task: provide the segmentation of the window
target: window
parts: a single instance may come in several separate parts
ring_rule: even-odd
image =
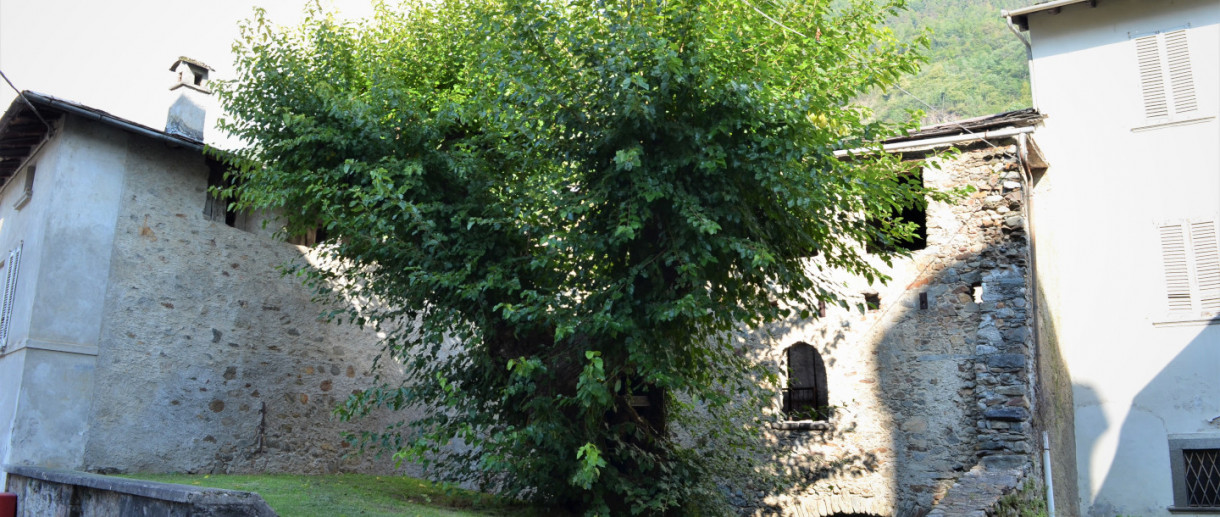
[[[667,422],[667,413],[665,391],[651,384],[640,382],[634,382],[630,405],[637,414],[657,433],[661,435],[665,433]]]
[[[8,346],[13,307],[15,303],[16,287],[21,254],[23,243],[19,243],[17,247],[10,252],[8,259],[0,268],[2,268],[4,282],[3,291],[0,295],[0,353],[4,352]]]
[[[866,311],[870,312],[879,310],[881,303],[880,294],[874,290],[870,290],[863,293],[865,305],[864,306]]]
[[[1158,225],[1164,271],[1165,293],[1168,311],[1172,314],[1208,318],[1220,313],[1220,248],[1218,244],[1216,219],[1165,223]]]
[[[927,202],[923,199],[916,199],[911,204],[891,208],[890,213],[876,218],[871,218],[867,221],[874,230],[866,243],[866,250],[871,253],[887,252],[892,253],[902,250],[913,251],[925,249],[927,245],[927,218],[926,214]],[[906,224],[912,224],[916,225],[910,238],[904,240],[894,239],[884,235],[893,225]],[[910,182],[912,186],[919,187],[923,185],[922,168],[915,167],[904,175],[905,181]]]
[[[324,242],[328,239],[328,235],[324,226],[318,226],[318,227],[310,229],[299,235],[288,238],[286,242],[296,245],[303,246],[312,247]]]
[[[1220,435],[1183,434],[1185,435],[1169,435],[1170,460],[1173,489],[1173,506],[1169,509],[1176,510],[1191,511],[1203,509],[1212,510],[1220,510]]]
[[[825,365],[820,355],[811,345],[804,343],[796,343],[786,349],[788,368],[788,387],[783,390],[782,404],[784,413],[789,420],[824,420],[830,417],[829,410]]]
[[[1197,114],[1198,108],[1186,28],[1136,37],[1134,41],[1145,120],[1150,124],[1177,121]]]
[[[231,186],[233,179],[225,177],[223,165],[209,160],[209,173],[207,187],[207,195],[203,212],[207,220],[222,222],[227,226],[239,228],[245,223],[236,211],[230,210],[228,202],[215,193],[213,189],[221,189]]]
[[[26,167],[22,194],[14,204],[14,208],[19,210],[29,202],[32,197],[32,192],[36,169],[34,165]]]

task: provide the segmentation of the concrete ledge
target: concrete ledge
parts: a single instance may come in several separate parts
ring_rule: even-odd
[[[0,352],[0,356],[4,356],[22,350],[41,350],[94,356],[98,355],[98,349],[96,345],[54,342],[24,338],[10,344],[13,345]]]
[[[8,472],[8,492],[18,493],[21,515],[61,515],[68,515],[71,508],[85,515],[133,515],[133,511],[140,515],[192,515],[216,517],[239,516],[272,517],[277,515],[257,493],[198,487],[107,476],[82,472],[29,466],[7,465],[3,468]],[[85,506],[89,506],[92,511],[85,511]]]

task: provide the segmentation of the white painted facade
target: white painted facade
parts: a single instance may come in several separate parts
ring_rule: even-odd
[[[1103,0],[1095,3],[1055,2],[1063,7],[1022,14],[1032,46],[1031,73],[1035,103],[1047,118],[1037,137],[1051,168],[1037,181],[1031,203],[1039,282],[1051,324],[1042,338],[1057,340],[1073,384],[1079,501],[1057,501],[1059,508],[1084,515],[1170,515],[1175,504],[1170,445],[1171,434],[1194,438],[1220,438],[1220,323],[1216,311],[1199,307],[1200,273],[1208,261],[1196,240],[1186,239],[1190,299],[1185,308],[1171,311],[1163,236],[1173,224],[1197,222],[1196,231],[1216,236],[1220,215],[1220,0]],[[1159,72],[1146,60],[1142,80],[1138,50],[1180,49],[1184,40],[1190,67],[1184,69],[1181,55],[1145,54],[1158,57]],[[1159,76],[1168,98],[1164,116],[1143,92]],[[1193,85],[1194,107],[1187,101]],[[1173,511],[1174,515],[1194,515],[1189,511]]]
[[[18,267],[7,340],[0,362],[0,394],[0,423],[0,461],[6,464],[27,462],[31,453],[44,465],[66,468],[74,467],[83,450],[91,399],[81,394],[91,393],[108,266],[122,176],[108,174],[108,170],[123,166],[98,149],[105,145],[82,145],[69,138],[49,141],[0,193],[0,248],[4,253],[3,273],[7,277],[12,267]],[[25,185],[32,168],[35,172],[30,198],[16,208],[26,193]],[[19,264],[15,264],[10,252],[21,248]],[[47,442],[58,445],[50,452],[38,446]],[[77,279],[71,282],[57,281],[66,278]],[[56,209],[70,205],[74,210]]]

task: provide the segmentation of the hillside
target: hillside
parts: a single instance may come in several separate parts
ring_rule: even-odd
[[[889,26],[902,38],[911,39],[924,29],[931,29],[931,47],[925,53],[929,59],[918,75],[903,79],[901,87],[928,104],[931,108],[898,89],[874,93],[861,99],[862,103],[873,109],[877,118],[892,121],[905,120],[907,110],[921,109],[926,113],[923,123],[934,123],[1031,107],[1025,47],[1007,28],[999,11],[1031,4],[1032,0],[909,0],[909,10],[889,22]]]

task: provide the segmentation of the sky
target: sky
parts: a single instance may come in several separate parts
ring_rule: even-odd
[[[269,20],[282,25],[294,25],[300,22],[307,0],[0,0],[0,69],[19,90],[29,90],[84,104],[157,129],[164,128],[166,111],[172,99],[168,89],[175,77],[168,69],[180,55],[190,57],[214,67],[213,77],[232,77],[232,45],[238,36],[238,22],[252,17],[254,6],[266,8]],[[369,0],[323,0],[323,5],[336,10],[342,18],[367,17],[373,12]],[[0,79],[0,110],[8,108],[17,93]],[[210,143],[222,142],[217,131],[208,128],[205,138]]]

